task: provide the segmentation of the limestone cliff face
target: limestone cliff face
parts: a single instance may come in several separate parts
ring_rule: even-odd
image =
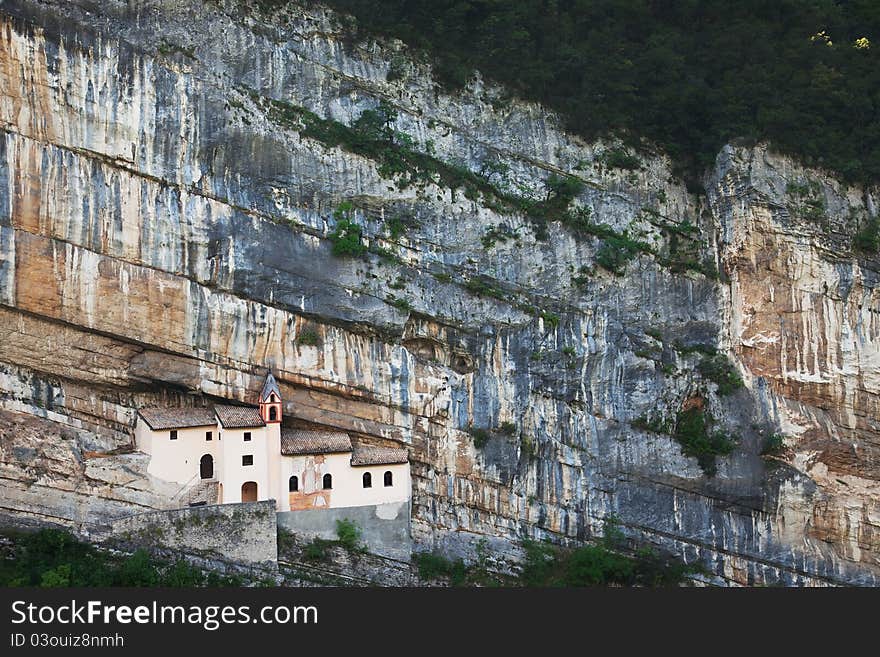
[[[706,179],[707,196],[691,196],[663,158],[644,158],[640,169],[627,171],[602,166],[607,144],[586,144],[560,130],[547,112],[479,82],[457,96],[435,89],[428,68],[403,56],[399,44],[351,44],[332,13],[292,9],[266,16],[241,0],[195,3],[165,1],[7,0],[0,9],[0,399],[9,416],[0,426],[4,511],[83,525],[125,515],[125,504],[162,507],[173,494],[135,468],[119,488],[96,486],[75,467],[93,440],[106,451],[129,443],[136,407],[148,403],[200,404],[212,397],[253,401],[269,367],[280,381],[287,414],[410,447],[414,478],[413,529],[416,542],[468,555],[482,536],[496,552],[515,556],[522,536],[575,542],[600,533],[603,519],[615,514],[628,534],[674,550],[734,582],[877,583],[880,573],[880,509],[878,505],[878,262],[854,256],[850,244],[857,218],[875,215],[875,192],[848,188],[758,147],[726,147]],[[406,186],[373,160],[305,135],[277,109],[295,107],[349,125],[382,100],[397,109],[395,128],[440,160],[474,172],[497,171],[496,182],[521,195],[542,197],[550,174],[572,174],[586,184],[574,205],[589,209],[593,222],[646,244],[617,276],[601,266],[603,241],[553,222],[541,241],[527,216],[437,181]],[[740,440],[710,478],[671,436],[641,418],[670,420],[697,404]],[[371,251],[362,257],[333,256],[334,211],[347,201]],[[699,363],[710,348],[733,357],[746,385],[723,395]],[[27,461],[39,450],[53,449],[66,430],[82,436],[60,468]],[[759,455],[767,435],[785,435],[785,451],[770,460]],[[22,436],[15,425],[42,421],[44,438]],[[50,492],[68,486],[84,494],[58,504]],[[472,429],[488,430],[487,443],[475,447]],[[52,470],[45,487],[31,483]]]
[[[755,398],[787,438],[786,460],[820,487],[812,499],[811,517],[806,526],[806,541],[834,551],[835,556],[877,566],[880,511],[878,409],[880,386],[878,363],[878,264],[875,256],[868,260],[853,253],[854,218],[876,215],[876,192],[845,188],[831,180],[760,151],[725,150],[719,158],[710,189],[710,205],[726,227],[722,255],[731,273],[729,340],[749,377]],[[793,492],[790,482],[784,482],[777,508],[783,514]],[[828,210],[818,222],[811,217],[810,202]]]

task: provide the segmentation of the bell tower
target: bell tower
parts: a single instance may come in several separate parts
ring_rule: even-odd
[[[282,410],[280,390],[276,381],[271,371],[267,377],[259,398],[259,408],[261,417],[266,424],[280,424],[282,419]]]
[[[282,507],[280,501],[287,498],[288,494],[281,484],[281,439],[282,401],[279,386],[270,370],[259,397],[259,408],[260,416],[266,424],[265,436],[266,440],[266,452],[268,464],[268,499],[276,499],[276,509],[281,511]]]

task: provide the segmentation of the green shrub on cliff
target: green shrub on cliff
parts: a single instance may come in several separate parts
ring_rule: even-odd
[[[520,439],[520,447],[522,455],[528,460],[533,459],[537,453],[537,447],[535,439],[529,435],[525,434],[521,434]]]
[[[141,548],[130,555],[108,552],[78,540],[66,531],[55,529],[44,529],[34,532],[5,534],[13,543],[13,553],[10,558],[0,559],[0,586],[83,587],[108,586],[123,586],[146,587],[157,586],[180,587],[205,586],[232,586],[241,584],[240,578],[204,572],[184,560],[168,561],[156,557]]]
[[[513,422],[507,421],[502,423],[499,427],[499,431],[504,435],[511,436],[515,434],[517,429],[516,424]]]
[[[650,548],[642,548],[629,555],[603,543],[571,549],[527,540],[522,543],[526,554],[520,577],[521,585],[540,587],[554,586],[575,587],[604,586],[671,586],[679,584],[697,569],[668,556],[664,556]]]
[[[350,552],[362,551],[363,547],[361,544],[362,536],[362,532],[359,526],[353,521],[349,519],[336,519],[336,533],[340,545]]]
[[[481,428],[471,428],[469,431],[473,439],[474,446],[477,448],[482,448],[488,441],[491,436],[488,430]]]
[[[353,208],[350,203],[344,202],[338,207],[333,215],[336,221],[335,229],[328,235],[332,243],[332,253],[337,256],[361,256],[367,252],[367,248],[362,239],[362,227],[352,220]]]
[[[329,559],[330,555],[329,550],[335,543],[333,541],[316,537],[304,546],[303,555],[306,560],[313,561],[325,561]]]
[[[303,328],[299,333],[297,340],[298,344],[309,346],[316,346],[320,344],[320,337],[316,330],[312,328]]]
[[[785,449],[784,435],[777,433],[773,433],[766,437],[763,443],[761,454],[765,456],[781,455]]]
[[[707,476],[713,476],[717,471],[716,457],[730,454],[736,446],[736,438],[720,430],[712,431],[712,416],[698,407],[693,407],[678,413],[672,437],[681,445],[683,455],[696,458],[701,468]]]
[[[737,371],[734,365],[726,355],[717,353],[710,356],[703,356],[700,361],[697,367],[702,376],[716,383],[719,395],[726,395],[730,394],[744,386],[743,380]]]
[[[623,274],[626,264],[640,253],[651,252],[650,246],[645,243],[631,238],[625,234],[605,235],[596,254],[596,263],[610,272],[619,275]]]
[[[856,250],[865,254],[876,254],[880,249],[880,218],[875,217],[866,220],[854,236],[853,245]]]
[[[617,148],[606,150],[600,157],[601,162],[610,168],[614,168],[626,170],[634,170],[639,168],[641,164],[640,160],[636,157],[628,153],[623,149]]]
[[[573,176],[567,175],[560,175],[553,173],[545,180],[545,186],[547,190],[547,203],[560,213],[568,207],[572,200],[582,193],[585,187],[584,183],[579,179]]]
[[[448,579],[451,586],[461,586],[466,582],[468,570],[463,560],[459,559],[452,561],[436,552],[417,552],[412,555],[413,562],[417,567],[420,579],[427,580]]]

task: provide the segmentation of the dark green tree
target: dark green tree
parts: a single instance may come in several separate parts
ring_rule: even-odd
[[[570,129],[591,138],[615,133],[636,149],[657,145],[673,157],[680,171],[695,179],[713,161],[720,147],[730,139],[768,140],[775,149],[801,157],[805,163],[831,168],[850,180],[877,182],[880,170],[880,3],[873,0],[743,0],[733,3],[723,0],[387,0],[377,12],[375,0],[328,0],[329,6],[354,15],[355,36],[384,35],[397,36],[432,59],[439,82],[453,88],[466,84],[476,70],[528,99],[540,101],[559,112]],[[381,108],[364,114],[357,132],[381,142],[394,139]],[[267,15],[285,0],[264,0]]]

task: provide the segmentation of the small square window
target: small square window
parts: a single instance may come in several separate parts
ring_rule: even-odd
[[[206,441],[212,441],[213,438],[212,433],[211,431],[207,431],[205,437]]]
[[[243,455],[242,458],[242,465],[245,466],[249,466],[253,465],[253,455]]]
[[[170,433],[170,440],[177,440],[178,438],[178,430],[171,430]]]
[[[244,442],[251,441],[252,437],[252,436],[251,432],[244,432]]]

